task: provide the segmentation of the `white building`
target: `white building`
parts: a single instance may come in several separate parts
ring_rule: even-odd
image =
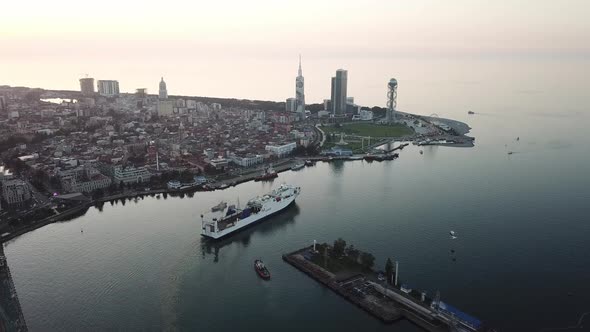
[[[98,80],[97,82],[97,86],[99,94],[103,96],[110,97],[115,97],[119,95],[119,85],[118,81],[114,80]]]
[[[158,116],[165,116],[165,117],[174,115],[174,109],[175,103],[174,101],[166,100],[159,100],[157,106],[157,112]]]
[[[124,167],[119,165],[113,167],[113,179],[116,184],[122,182],[126,184],[129,183],[139,183],[150,180],[151,176],[150,172],[146,168],[142,166],[137,168],[133,166]]]
[[[20,205],[27,202],[31,197],[31,192],[29,187],[27,183],[22,180],[13,178],[5,178],[2,182],[2,196],[4,200],[7,204],[12,205]]]
[[[243,157],[233,155],[230,159],[232,162],[240,166],[244,167],[248,167],[263,163],[264,159],[263,156],[259,155],[247,155]]]
[[[293,143],[289,143],[282,145],[266,145],[265,150],[270,152],[272,154],[280,158],[285,156],[291,153],[296,147],[296,142],[291,142]]]

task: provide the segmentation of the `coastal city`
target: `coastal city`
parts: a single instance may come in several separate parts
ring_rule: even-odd
[[[472,146],[473,138],[464,135],[469,129],[465,124],[450,120],[402,113],[397,110],[397,79],[384,83],[384,98],[387,108],[358,106],[347,92],[348,71],[339,68],[331,80],[331,97],[320,104],[306,105],[301,57],[295,83],[295,97],[282,102],[274,102],[179,96],[172,95],[163,77],[157,82],[158,94],[149,94],[147,88],[137,88],[135,93],[120,93],[119,81],[84,77],[79,79],[80,91],[58,91],[20,87],[0,86],[1,186],[0,235],[6,240],[29,230],[74,214],[95,203],[123,197],[169,192],[222,189],[232,185],[323,160],[342,159],[386,160],[394,157],[390,152],[405,145],[392,146],[394,141],[423,145],[430,144]],[[390,149],[378,148],[386,144]]]

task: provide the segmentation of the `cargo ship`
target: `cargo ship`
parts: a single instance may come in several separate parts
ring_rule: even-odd
[[[201,216],[202,222],[202,226],[201,235],[215,239],[219,239],[273,215],[283,210],[292,204],[300,193],[301,188],[286,184],[282,184],[280,187],[264,195],[253,198],[249,200],[245,208],[242,209],[232,204],[219,209],[220,204],[216,205],[217,209],[211,211]]]

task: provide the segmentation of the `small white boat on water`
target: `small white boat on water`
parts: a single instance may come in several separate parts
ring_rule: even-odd
[[[451,239],[455,239],[457,238],[456,234],[452,229],[449,233],[451,237]]]
[[[303,163],[299,163],[294,165],[291,167],[291,171],[292,169],[293,171],[301,169],[305,167],[305,164]]]

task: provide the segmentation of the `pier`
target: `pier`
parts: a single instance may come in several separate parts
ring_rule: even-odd
[[[444,304],[438,297],[434,300],[426,297],[424,292],[420,297],[412,296],[412,292],[401,287],[401,289],[382,280],[377,279],[374,272],[363,272],[340,278],[334,273],[313,262],[312,256],[320,254],[314,250],[314,245],[286,254],[282,255],[283,260],[360,308],[372,316],[387,324],[393,323],[401,319],[406,319],[427,331],[434,332],[456,331],[471,332],[495,332],[495,330],[483,326],[480,321],[468,315],[449,305]]]

